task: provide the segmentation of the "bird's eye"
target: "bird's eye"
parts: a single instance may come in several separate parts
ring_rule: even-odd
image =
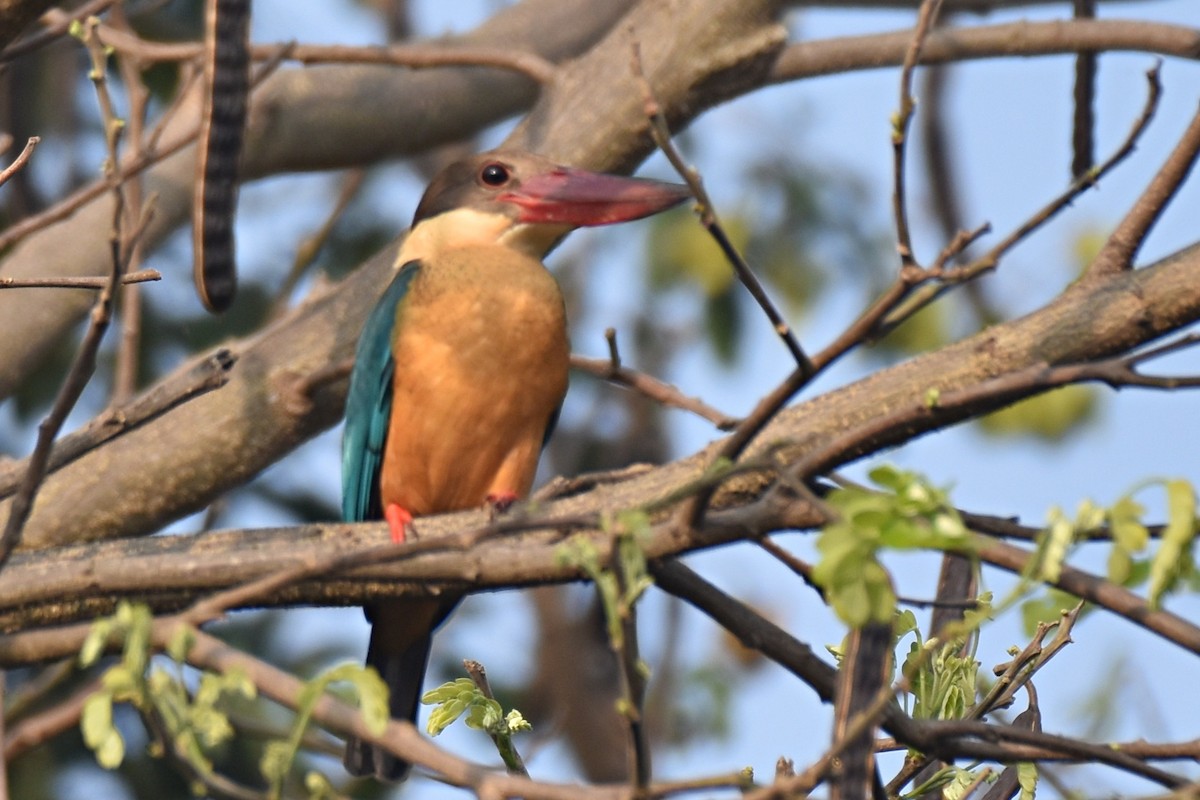
[[[510,173],[507,167],[499,163],[489,163],[481,169],[480,178],[484,184],[494,187],[498,187],[504,185],[510,179]]]

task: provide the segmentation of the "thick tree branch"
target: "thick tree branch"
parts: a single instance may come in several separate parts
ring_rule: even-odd
[[[1003,57],[1027,57],[1089,52],[1129,51],[1149,53],[1191,60],[1200,59],[1200,29],[1138,20],[1066,20],[1051,22],[1022,22],[966,27],[944,27],[932,32],[925,41],[919,63],[926,65]],[[786,48],[773,68],[770,79],[775,82],[902,65],[913,32],[905,30],[892,32],[795,43]]]
[[[860,456],[1058,384],[1043,380],[1102,380],[1110,364],[1041,366],[1043,358],[1058,362],[1098,358],[1200,316],[1200,289],[1188,300],[1186,287],[1200,284],[1200,247],[1195,247],[1148,268],[1080,284],[1037,313],[992,328],[968,340],[881,372],[780,414],[748,456],[770,455],[771,463],[806,474],[835,467]],[[302,529],[232,533],[68,548],[49,554],[18,555],[0,586],[5,629],[77,619],[110,607],[115,596],[137,594],[151,597],[158,608],[177,608],[201,592],[261,578],[281,568],[281,551],[298,564],[329,564],[346,553],[384,541],[382,527],[332,525]],[[520,585],[539,580],[572,580],[581,576],[556,564],[554,545],[537,547],[496,540],[463,560],[461,548],[475,543],[482,516],[467,514],[421,520],[420,531],[428,543],[443,550],[400,563],[379,563],[357,570],[349,579],[295,585],[276,594],[276,602],[360,602],[367,597],[425,590],[399,581],[448,581],[479,585]],[[785,528],[810,527],[824,520],[820,511],[805,504],[779,504],[774,492],[755,502],[776,474],[762,467],[727,478],[701,533],[691,538],[670,525],[659,525],[647,555],[658,557]],[[603,509],[652,506],[688,494],[721,442],[692,457],[545,504],[537,517],[550,525],[589,525]],[[1082,578],[1067,589],[1113,609],[1193,650],[1200,650],[1200,637],[1176,627],[1171,615],[1133,607],[1124,596],[1101,596]],[[998,547],[994,562],[1008,570],[1024,556]]]

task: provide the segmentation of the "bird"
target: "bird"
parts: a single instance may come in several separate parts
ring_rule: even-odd
[[[638,219],[678,205],[691,195],[685,185],[605,174],[560,165],[540,156],[516,150],[493,150],[453,161],[434,177],[421,199],[387,287],[366,320],[358,342],[347,395],[342,454],[343,520],[387,520],[393,541],[404,541],[415,517],[474,508],[504,509],[529,493],[542,449],[554,427],[568,384],[569,346],[563,297],[541,260],[572,229]],[[366,661],[389,686],[389,711],[393,718],[415,722],[433,632],[458,604],[458,595],[428,599],[380,600],[363,607],[372,626]],[[348,739],[343,763],[350,774],[397,782],[407,777],[411,764],[362,739]]]

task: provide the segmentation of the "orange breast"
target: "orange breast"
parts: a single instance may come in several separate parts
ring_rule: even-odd
[[[392,413],[382,471],[381,490],[384,505],[395,503],[417,515],[479,507],[491,496],[510,492],[524,497],[532,485],[546,427],[565,396],[569,353],[561,295],[551,275],[534,259],[497,247],[478,247],[441,254],[436,264],[424,264],[399,313],[393,353],[396,362]]]

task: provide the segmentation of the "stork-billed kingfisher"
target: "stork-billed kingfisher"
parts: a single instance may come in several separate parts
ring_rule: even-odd
[[[343,446],[343,518],[348,521],[387,519],[394,541],[402,541],[412,517],[492,505],[501,509],[530,491],[541,448],[551,432],[567,388],[569,352],[563,298],[540,259],[571,229],[638,219],[678,204],[689,196],[686,187],[655,181],[614,176],[560,166],[536,155],[494,150],[451,163],[433,180],[420,201],[390,284],[364,325],[350,381]],[[433,631],[455,607],[459,596],[378,602],[364,609],[373,625],[367,659],[389,686],[391,716],[414,722]],[[344,763],[351,773],[398,781],[407,775],[409,764],[363,741],[349,740]]]

